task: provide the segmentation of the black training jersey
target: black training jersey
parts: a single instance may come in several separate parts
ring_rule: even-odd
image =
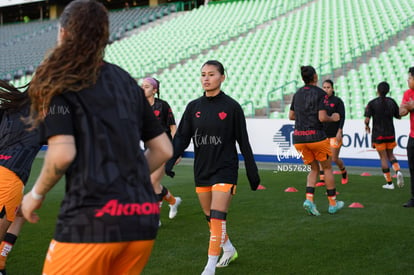
[[[383,98],[377,97],[369,102],[365,109],[364,117],[373,118],[372,137],[372,143],[378,143],[391,142],[395,141],[395,130],[393,122],[393,118],[400,118],[399,112],[399,108],[396,102],[392,98],[388,97]]]
[[[113,64],[104,63],[96,84],[79,92],[68,92],[53,98],[50,106],[50,110],[45,120],[43,132],[45,138],[57,135],[75,135],[77,156],[66,172],[66,190],[59,214],[54,238],[59,242],[82,243],[99,243],[154,239],[158,228],[159,206],[151,184],[148,165],[140,146],[140,140],[147,141],[165,132],[155,116],[142,90],[128,73]]]
[[[328,96],[320,87],[309,85],[307,85],[297,90],[293,97],[290,109],[295,112],[295,129],[293,135],[293,144],[300,143],[307,143],[321,141],[327,137],[323,128],[323,125],[318,116],[319,110],[327,110]]]
[[[171,108],[169,104],[165,101],[158,98],[155,98],[154,104],[151,106],[155,116],[157,117],[165,131],[169,137],[171,139],[172,139],[170,126],[172,125],[176,125],[174,116]]]
[[[256,190],[260,180],[257,168],[249,141],[244,114],[240,105],[234,100],[221,91],[217,96],[211,97],[203,96],[189,103],[186,108],[173,141],[174,149],[174,158],[168,162],[166,169],[171,169],[177,159],[189,145],[191,138],[194,145],[195,158],[194,163],[194,174],[196,186],[211,186],[217,183],[222,183],[237,184],[239,162],[236,146],[236,140],[244,159],[248,178],[252,189]]]
[[[328,97],[327,101],[326,110],[328,115],[330,116],[334,113],[339,113],[340,117],[340,120],[336,122],[327,122],[323,123],[325,132],[328,138],[336,137],[336,135],[338,131],[338,129],[343,129],[345,118],[345,107],[343,101],[338,97],[333,94],[332,95]]]
[[[27,126],[22,120],[23,117],[27,117],[29,114],[29,103],[17,111],[6,110],[0,111],[0,165],[7,168],[15,173],[22,181],[25,185],[28,179],[33,161],[41,147],[39,140],[38,132],[36,129],[29,131]]]

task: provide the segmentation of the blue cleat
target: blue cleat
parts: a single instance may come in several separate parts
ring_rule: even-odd
[[[330,214],[334,214],[340,210],[342,207],[343,209],[344,203],[343,201],[336,201],[336,205],[334,206],[329,205],[331,206],[329,206],[328,211]]]
[[[320,216],[320,214],[318,210],[317,209],[315,204],[309,200],[305,200],[304,204],[303,205],[304,209],[306,210],[309,215],[318,216]]]

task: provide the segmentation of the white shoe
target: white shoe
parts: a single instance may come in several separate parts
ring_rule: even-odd
[[[228,252],[224,252],[221,258],[217,264],[216,267],[226,267],[232,262],[238,258],[238,254],[235,248],[233,248],[233,250]]]
[[[397,185],[400,189],[401,188],[404,186],[404,179],[403,175],[401,171],[398,171],[397,174]]]
[[[158,227],[161,227],[162,223],[160,219],[159,222]]]
[[[394,184],[386,184],[382,186],[382,188],[392,190],[394,189]]]
[[[202,275],[215,275],[215,270],[212,270],[205,268],[201,274]]]
[[[169,214],[169,218],[171,219],[175,218],[175,217],[177,214],[178,210],[178,206],[181,204],[182,200],[180,197],[176,197],[176,201],[174,205],[169,205],[170,209]]]

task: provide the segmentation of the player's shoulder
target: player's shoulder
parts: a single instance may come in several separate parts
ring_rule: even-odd
[[[159,98],[155,98],[155,102],[156,102],[163,105],[168,105],[169,107],[169,103],[165,100]]]
[[[240,106],[239,102],[230,96],[223,92],[222,94],[224,102],[225,101],[227,101],[225,102],[236,106]]]

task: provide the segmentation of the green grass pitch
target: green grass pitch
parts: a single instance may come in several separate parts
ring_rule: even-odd
[[[335,215],[329,215],[327,211],[328,205],[324,187],[317,187],[315,197],[316,204],[322,215],[318,217],[308,216],[303,209],[306,173],[302,172],[276,172],[268,165],[267,169],[261,169],[260,173],[265,190],[251,191],[243,169],[240,170],[239,183],[228,214],[228,233],[239,254],[239,258],[226,268],[217,269],[216,274],[256,275],[261,274],[413,274],[414,264],[411,252],[414,241],[414,209],[406,209],[401,206],[409,197],[409,174],[405,174],[406,185],[403,189],[387,190],[381,189],[384,179],[378,172],[375,176],[361,177],[359,171],[351,174],[347,185],[340,184],[340,176],[336,175],[338,199],[345,201],[345,208]],[[174,220],[168,219],[168,207],[165,201],[161,215],[162,224],[149,262],[142,275],[180,274],[200,274],[207,260],[207,253],[209,234],[208,227],[194,191],[192,167],[184,164],[175,167],[176,175],[174,179],[165,177],[163,183],[175,196],[181,196],[183,200],[177,216]],[[37,224],[26,224],[23,229],[7,263],[7,273],[13,275],[33,275],[40,274],[48,245],[53,234],[57,212],[64,190],[64,184],[62,180],[47,196],[42,209],[38,211],[41,221]],[[36,159],[30,180],[25,190],[29,190],[40,170],[42,159]],[[354,202],[364,204],[364,208],[351,208],[347,207]],[[299,192],[283,192],[287,187],[295,187]]]

